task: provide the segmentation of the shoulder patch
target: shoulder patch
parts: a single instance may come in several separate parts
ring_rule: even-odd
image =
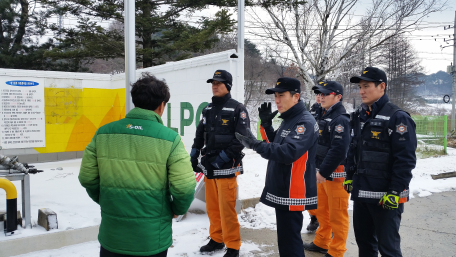
[[[244,120],[248,117],[247,116],[246,112],[242,111],[240,114],[240,118]]]
[[[335,127],[335,131],[339,133],[343,133],[344,131],[344,126],[343,126],[340,124]]]
[[[402,135],[408,132],[407,126],[402,123],[398,124],[400,125],[396,125],[396,132]]]
[[[319,131],[319,127],[318,123],[315,123],[314,128],[314,132],[315,132]]]
[[[306,129],[304,125],[297,125],[297,127],[295,131],[296,131],[297,135],[303,135],[305,133]]]

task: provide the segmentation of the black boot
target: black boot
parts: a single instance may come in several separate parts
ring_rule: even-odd
[[[318,252],[326,254],[328,251],[328,249],[324,249],[317,246],[312,242],[310,243],[303,243],[304,249],[310,251]]]
[[[239,257],[239,250],[231,249],[232,248],[227,248],[227,250],[224,256],[222,257]]]
[[[211,239],[207,245],[203,246],[200,248],[200,252],[205,253],[213,252],[219,250],[223,249],[225,246],[223,242],[221,243],[219,243]]]
[[[319,226],[319,223],[316,217],[317,216],[310,215],[311,219],[311,220],[308,226],[307,225],[307,230],[311,232],[313,232],[317,230]]]

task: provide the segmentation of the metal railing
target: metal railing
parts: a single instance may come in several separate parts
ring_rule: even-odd
[[[421,116],[417,115],[412,117],[416,124],[416,131],[418,143],[418,148],[423,148],[436,150],[443,151],[444,154],[447,154],[447,137],[450,131],[449,125],[450,125],[447,115],[441,116]],[[276,130],[281,123],[281,119],[277,116],[273,121],[273,125]],[[258,121],[257,126],[257,139],[261,141],[260,125],[260,121]]]
[[[447,154],[447,147],[448,125],[448,118],[445,114],[444,116],[412,116],[412,118],[416,124],[416,131],[418,143],[419,148],[425,147],[429,149],[439,150],[443,150],[444,154]]]

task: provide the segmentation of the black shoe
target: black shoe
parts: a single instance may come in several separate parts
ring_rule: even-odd
[[[311,220],[308,226],[307,225],[307,230],[311,232],[313,232],[317,230],[319,226],[319,223],[316,217],[317,216],[310,215],[311,219]]]
[[[332,256],[331,255],[327,253],[323,256],[326,257],[334,257]]]
[[[224,256],[222,257],[239,257],[239,250],[231,249],[232,248],[227,248],[227,250]]]
[[[205,253],[213,252],[218,250],[222,250],[225,246],[223,242],[222,243],[218,243],[215,241],[211,239],[207,245],[203,246],[200,248],[200,252]]]
[[[310,243],[303,243],[304,248],[305,250],[317,252],[324,253],[326,254],[328,251],[328,249],[324,249],[317,246],[312,242]]]

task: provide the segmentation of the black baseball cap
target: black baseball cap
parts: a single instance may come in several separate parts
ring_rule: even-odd
[[[320,81],[317,86],[312,87],[312,91],[313,89],[315,93],[319,93],[328,94],[333,92],[337,94],[343,95],[343,89],[342,85],[337,82],[333,81]]]
[[[276,92],[282,93],[281,92],[291,91],[299,93],[301,92],[301,85],[300,81],[294,78],[284,77],[277,79],[276,85],[274,88],[270,88],[266,90],[265,94],[273,94]]]
[[[358,83],[362,80],[374,82],[383,82],[387,85],[387,78],[386,73],[382,70],[378,68],[374,67],[367,67],[363,70],[362,75],[358,76],[351,77],[350,80],[351,83]]]
[[[216,70],[214,73],[213,78],[207,80],[207,83],[212,83],[214,80],[217,81],[223,82],[226,86],[229,92],[231,90],[232,84],[232,76],[228,71],[224,70]]]

